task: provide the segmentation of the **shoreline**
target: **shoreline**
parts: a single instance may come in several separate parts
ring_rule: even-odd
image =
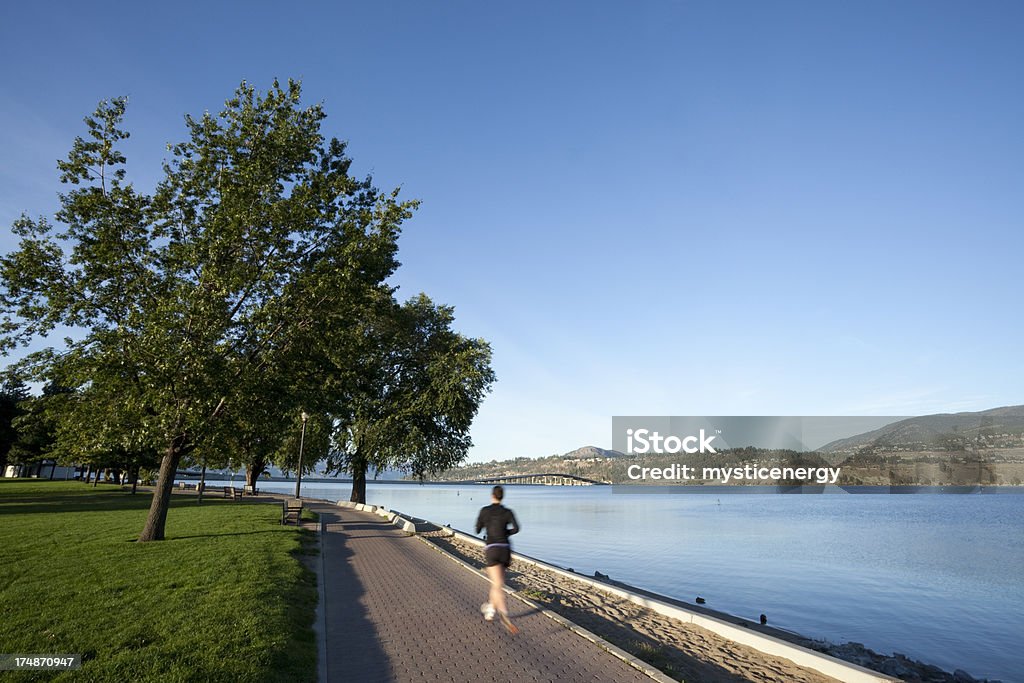
[[[855,642],[836,643],[810,638],[801,634],[755,623],[720,611],[676,599],[618,581],[599,573],[594,578],[518,553],[508,574],[508,586],[517,594],[590,631],[673,677],[722,683],[781,680],[818,682],[840,680],[792,663],[789,658],[766,653],[698,625],[658,613],[653,609],[615,594],[620,590],[695,613],[829,657],[863,670],[865,675],[876,674],[880,680],[891,677],[911,683],[999,683],[998,679],[978,679],[959,669],[951,673],[896,652],[887,656]],[[478,538],[392,510],[394,523],[476,569],[483,569]],[[379,506],[368,505],[359,507],[385,515]],[[339,501],[339,506],[356,506],[351,503]]]
[[[557,575],[538,566],[514,559],[507,578],[508,585],[517,593],[578,624],[672,676],[715,683],[745,680],[780,680],[777,676],[790,681],[828,681],[841,680],[795,665],[787,667],[789,659],[764,653],[693,624],[662,615],[603,590],[590,588],[590,582],[605,583],[610,589],[619,588],[730,622],[878,673],[912,683],[967,683],[988,679],[976,679],[960,669],[951,674],[933,665],[910,659],[898,653],[888,656],[875,652],[859,643],[832,643],[776,628],[764,626],[722,612],[683,602],[601,576],[597,577],[579,576],[577,581]],[[479,549],[467,542],[439,531],[420,533],[424,540],[438,546],[479,570],[483,567]]]

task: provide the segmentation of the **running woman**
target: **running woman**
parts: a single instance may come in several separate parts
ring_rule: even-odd
[[[518,633],[518,628],[512,624],[508,614],[504,589],[505,579],[505,572],[511,563],[511,547],[508,538],[520,530],[513,512],[501,504],[504,495],[503,486],[493,486],[492,492],[491,505],[483,507],[480,511],[476,525],[476,533],[479,534],[482,529],[486,529],[485,561],[487,573],[491,581],[490,600],[481,606],[484,618],[489,621],[493,620],[496,612],[500,617],[502,622],[512,635]]]

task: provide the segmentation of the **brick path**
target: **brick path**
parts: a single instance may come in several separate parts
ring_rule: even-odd
[[[410,538],[377,515],[325,505],[312,505],[327,526],[323,539],[323,604],[327,657],[321,656],[320,682],[398,683],[436,681],[496,681],[607,682],[652,681],[641,672],[510,596],[509,610],[521,633],[509,635],[498,621],[484,622],[478,607],[487,600],[488,583],[484,577],[465,570],[416,538]]]

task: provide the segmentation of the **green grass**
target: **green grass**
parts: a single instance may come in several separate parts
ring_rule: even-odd
[[[647,643],[642,641],[632,641],[620,647],[639,659],[659,670],[672,678],[682,681],[679,676],[672,663],[671,657],[668,655],[667,650],[663,645]]]
[[[312,628],[317,597],[315,575],[303,566],[299,558],[314,541],[311,532],[280,526],[280,506],[205,498],[201,507],[192,496],[174,496],[168,517],[165,542],[137,543],[151,499],[146,493],[132,495],[117,487],[67,482],[0,480],[0,653],[83,654],[84,665],[77,673],[25,672],[4,674],[7,680],[155,681],[316,681],[316,642]]]

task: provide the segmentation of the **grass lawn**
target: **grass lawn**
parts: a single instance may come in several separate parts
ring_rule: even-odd
[[[0,480],[0,653],[83,654],[84,665],[78,672],[24,672],[0,674],[7,680],[156,681],[316,681],[317,648],[312,628],[317,598],[315,575],[303,566],[300,555],[315,552],[313,533],[280,525],[280,506],[266,503],[239,503],[210,496],[199,506],[194,496],[174,495],[168,517],[165,542],[135,543],[146,516],[151,496],[141,492],[135,495],[103,483],[96,488],[77,482]]]

